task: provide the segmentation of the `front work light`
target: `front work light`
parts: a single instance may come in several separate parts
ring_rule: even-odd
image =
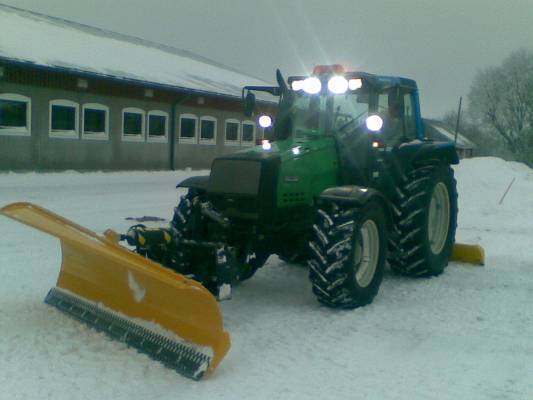
[[[380,131],[383,125],[383,120],[380,116],[376,115],[370,115],[366,120],[366,125],[367,129],[373,132],[376,132]]]
[[[348,82],[348,88],[353,91],[354,90],[356,90],[362,87],[362,80],[360,79],[350,79]]]
[[[296,80],[291,82],[291,87],[293,91],[298,91],[303,89],[303,80]]]
[[[345,93],[348,89],[349,84],[345,77],[341,76],[334,76],[329,79],[328,84],[328,90],[335,94],[341,94]]]
[[[261,115],[258,120],[259,124],[262,128],[269,128],[272,124],[272,120],[270,116],[266,115]]]
[[[302,87],[304,91],[310,94],[316,94],[320,92],[321,88],[321,83],[319,79],[315,77],[309,77],[304,80],[302,84]]]

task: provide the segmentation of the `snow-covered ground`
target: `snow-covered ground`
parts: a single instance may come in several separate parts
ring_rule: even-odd
[[[214,375],[200,382],[189,381],[150,359],[74,321],[41,302],[58,275],[61,255],[58,240],[5,218],[0,220],[0,399],[188,399],[500,399],[533,399],[533,171],[522,165],[491,158],[465,160],[456,169],[460,196],[459,241],[483,244],[488,255],[485,268],[452,263],[442,276],[429,279],[409,279],[387,272],[380,291],[372,305],[352,311],[333,311],[320,306],[313,297],[305,268],[284,263],[274,256],[251,280],[235,289],[233,300],[221,304],[227,329],[232,335],[232,349]],[[0,174],[0,205],[22,200],[37,203],[100,233],[110,227],[122,232],[132,223],[124,217],[156,216],[169,218],[177,199],[175,183],[194,172],[86,173],[69,172],[53,174]],[[501,205],[499,200],[514,177],[515,182]]]

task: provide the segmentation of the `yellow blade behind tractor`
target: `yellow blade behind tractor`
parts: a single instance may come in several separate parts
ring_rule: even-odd
[[[45,301],[73,317],[117,339],[122,341],[184,375],[194,379],[200,379],[204,373],[214,371],[230,347],[229,335],[224,329],[220,309],[214,297],[200,284],[136,254],[119,245],[112,233],[101,236],[41,207],[28,203],[14,203],[0,209],[0,213],[20,222],[52,235],[60,239],[62,250],[62,265],[56,288],[51,289]]]
[[[453,248],[451,258],[450,256],[450,261],[455,261],[473,264],[483,266],[485,263],[485,253],[483,248],[479,245],[474,245],[455,243]]]

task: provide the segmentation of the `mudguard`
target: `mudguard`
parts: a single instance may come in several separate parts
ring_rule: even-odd
[[[393,150],[394,155],[393,159],[397,160],[400,171],[404,171],[410,167],[415,163],[423,161],[436,161],[454,165],[459,163],[459,158],[454,143],[443,142],[423,141],[418,140],[402,144]]]
[[[391,209],[388,202],[383,194],[376,189],[363,187],[355,185],[343,185],[345,186],[332,187],[325,190],[320,194],[319,199],[330,201],[340,204],[357,207],[363,207],[372,201],[378,201],[383,207],[389,228],[392,221]]]
[[[378,191],[372,188],[367,188],[355,185],[343,185],[345,186],[332,187],[325,190],[320,194],[319,198],[322,199],[337,202],[343,204],[352,204],[355,206],[364,206],[371,200],[377,198],[385,202],[384,196]]]
[[[186,179],[180,182],[176,187],[177,188],[190,188],[199,190],[203,191],[207,190],[207,186],[209,182],[209,176],[195,176]]]
[[[62,264],[56,288],[51,289],[46,301],[72,316],[162,362],[167,366],[190,378],[198,379],[206,372],[213,372],[229,349],[230,345],[229,334],[225,331],[219,306],[214,297],[200,284],[136,254],[118,244],[117,234],[110,231],[101,236],[41,207],[28,203],[14,203],[0,209],[1,214],[54,236],[60,239],[62,250]]]

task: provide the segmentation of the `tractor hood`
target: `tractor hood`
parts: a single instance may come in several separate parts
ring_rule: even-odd
[[[282,159],[278,146],[272,146],[271,151],[265,151],[259,146],[243,151],[218,157],[212,163],[211,172],[207,186],[207,192],[210,199],[218,210],[227,216],[242,218],[270,218],[276,206],[277,183]]]
[[[267,152],[251,149],[246,151],[218,157],[213,162],[211,168],[211,172],[207,189],[208,193],[233,194],[249,195],[254,196],[259,194],[260,182],[265,174],[269,171],[268,175],[277,174],[281,160],[280,155],[278,151],[273,151]]]

